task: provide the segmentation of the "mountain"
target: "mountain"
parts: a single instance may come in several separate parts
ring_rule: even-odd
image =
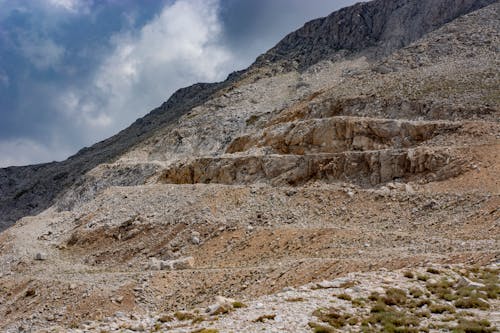
[[[64,162],[22,167],[13,167],[0,169],[0,230],[5,229],[23,216],[37,214],[56,203],[61,194],[74,184],[81,180],[82,176],[100,164],[114,161],[133,147],[147,139],[157,131],[174,122],[193,108],[204,103],[229,87],[242,77],[250,76],[255,72],[275,72],[277,67],[281,70],[304,69],[322,60],[341,58],[347,55],[365,54],[374,60],[404,46],[446,23],[462,15],[480,8],[496,1],[492,0],[472,0],[456,1],[378,0],[366,3],[361,3],[334,13],[327,17],[309,22],[302,28],[285,37],[277,46],[258,58],[255,64],[248,70],[231,74],[225,82],[211,84],[196,84],[178,91],[164,104],[116,135],[81,151]],[[139,179],[134,185],[140,184],[144,179]]]
[[[64,162],[0,169],[0,212],[3,231],[0,235],[0,312],[4,319],[0,329],[11,331],[60,327],[64,331],[113,331],[119,328],[189,332],[212,326],[223,332],[239,326],[241,331],[283,331],[277,318],[295,318],[288,331],[310,332],[315,324],[331,329],[347,314],[323,315],[314,297],[328,297],[320,290],[336,288],[349,295],[330,301],[344,308],[350,293],[361,300],[349,310],[353,331],[362,330],[363,322],[376,332],[387,322],[365,315],[381,301],[388,315],[406,313],[413,320],[390,324],[399,329],[423,329],[481,324],[481,319],[492,320],[485,330],[498,325],[498,268],[493,264],[499,257],[500,156],[499,87],[500,4],[493,0],[377,0],[352,6],[310,22],[284,38],[246,70],[231,74],[225,82],[195,85],[179,90],[167,102],[113,137],[81,151]],[[237,310],[242,304],[219,297],[211,314],[232,312],[216,322],[213,315],[196,313],[194,309],[210,305],[216,295],[246,300],[249,309]],[[427,319],[420,319],[406,296],[418,288]],[[458,309],[472,305],[478,310],[465,324]],[[273,307],[258,305],[264,300],[275,302]],[[393,282],[399,291],[383,287]],[[286,301],[292,296],[303,301]]]

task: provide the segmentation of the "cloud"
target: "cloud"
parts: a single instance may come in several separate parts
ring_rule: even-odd
[[[165,6],[159,15],[143,26],[140,30],[121,33],[112,37],[112,50],[97,69],[91,80],[82,87],[72,87],[59,96],[60,112],[74,120],[84,128],[89,128],[89,134],[103,138],[122,128],[154,107],[159,105],[178,88],[200,81],[215,81],[224,78],[228,71],[228,64],[232,58],[231,52],[220,42],[223,32],[218,16],[219,2],[214,0],[178,0],[174,3]]]
[[[0,141],[0,168],[11,166],[18,166],[38,163],[42,161],[62,160],[67,156],[69,152],[68,148],[56,143],[46,145],[26,138],[17,138],[19,139],[5,140]]]
[[[21,54],[33,64],[38,70],[45,70],[51,68],[56,68],[60,63],[65,53],[65,49],[50,39],[41,37],[35,34],[24,35],[20,40],[20,48]]]
[[[91,7],[92,1],[86,0],[88,1],[80,0],[48,0],[48,4],[56,8],[65,10],[66,11],[72,13],[89,13]]]
[[[7,87],[10,85],[10,81],[9,77],[4,70],[0,69],[0,85]]]

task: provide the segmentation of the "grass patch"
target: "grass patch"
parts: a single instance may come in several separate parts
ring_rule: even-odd
[[[312,328],[314,333],[333,333],[336,331],[332,328],[327,326],[312,322],[309,322],[308,325]]]
[[[423,281],[426,282],[429,278],[429,276],[425,274],[419,274],[418,273],[417,278],[419,281]]]
[[[448,301],[452,301],[458,298],[455,294],[452,287],[454,286],[454,282],[449,281],[445,279],[443,279],[438,282],[433,284],[429,283],[426,284],[426,288],[433,294],[437,297]]]
[[[411,288],[409,291],[410,295],[415,298],[419,298],[424,295],[424,293],[421,289],[417,288]]]
[[[170,322],[174,320],[174,317],[170,315],[166,314],[163,315],[158,318],[158,321],[162,323],[169,322]]]
[[[453,306],[444,304],[434,304],[429,307],[430,312],[435,314],[439,314],[448,313],[452,314],[456,312],[455,308]]]
[[[332,308],[326,309],[321,308],[314,311],[312,315],[318,318],[321,322],[327,323],[331,326],[336,328],[340,328],[348,324],[348,320],[352,317],[348,314],[342,314],[337,310]]]
[[[297,297],[293,298],[288,298],[284,300],[287,302],[301,302],[305,301],[305,299],[301,297]]]
[[[404,277],[411,279],[413,279],[415,276],[413,272],[410,271],[406,271],[403,273]]]
[[[345,293],[341,293],[343,294],[336,295],[336,297],[342,300],[351,301],[352,299],[353,298],[349,295]]]
[[[343,289],[351,288],[361,283],[358,281],[352,280],[354,281],[348,281],[344,282],[339,285],[340,288],[345,288]]]
[[[366,300],[362,298],[356,298],[351,301],[352,305],[352,306],[357,307],[363,307],[365,304]]]
[[[407,299],[407,295],[405,291],[401,289],[395,288],[390,288],[386,290],[386,295],[387,296],[383,297],[383,302],[388,305],[403,305],[406,303]]]
[[[201,329],[197,329],[199,330],[192,331],[192,333],[216,333],[220,332],[216,329],[207,328],[203,328]]]
[[[371,308],[371,315],[361,323],[363,326],[376,325],[382,328],[382,331],[391,333],[402,332],[417,332],[419,331],[418,327],[420,323],[420,319],[414,315],[401,311],[397,311],[383,304],[379,304]]]
[[[460,319],[457,326],[452,329],[452,333],[488,333],[497,331],[496,328],[492,327],[490,322],[486,320],[470,320]]]
[[[274,320],[276,316],[275,314],[271,314],[269,315],[263,315],[252,321],[255,323],[260,322],[265,322],[269,320]]]
[[[187,312],[182,312],[178,311],[180,312],[175,312],[174,315],[175,318],[180,321],[192,320],[193,319],[196,317],[193,313]]]
[[[232,305],[234,309],[242,308],[246,308],[247,306],[247,305],[241,302],[237,301],[235,302],[233,302]]]
[[[195,316],[192,320],[192,324],[195,324],[200,323],[206,320],[206,317],[202,316]]]
[[[457,308],[464,309],[469,309],[474,308],[478,309],[485,310],[490,308],[490,306],[487,302],[483,300],[478,297],[467,297],[461,298],[455,301],[454,304]]]
[[[381,298],[380,294],[378,292],[372,291],[368,297],[369,300],[372,301],[379,301]]]
[[[435,268],[430,267],[425,270],[429,273],[434,274],[441,274],[441,271]]]

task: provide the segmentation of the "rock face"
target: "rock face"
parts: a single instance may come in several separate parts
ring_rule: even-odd
[[[326,306],[340,305],[339,316],[357,315],[359,320],[344,330],[361,331],[361,322],[377,321],[373,308],[387,297],[386,312],[399,319],[402,310],[421,319],[408,327],[395,323],[397,331],[431,330],[435,326],[464,331],[462,311],[444,316],[439,312],[463,295],[472,295],[470,288],[477,288],[475,303],[484,307],[473,318],[487,330],[500,325],[498,306],[498,265],[490,265],[499,258],[500,182],[500,115],[498,49],[500,42],[499,2],[458,0],[418,1],[378,0],[359,4],[313,22],[289,36],[247,70],[232,74],[223,84],[199,84],[175,93],[166,104],[120,133],[60,163],[0,170],[0,220],[10,223],[20,216],[32,213],[0,233],[0,331],[10,332],[27,330],[70,331],[163,330],[186,333],[213,327],[222,332],[236,327],[243,332],[332,330],[324,312]],[[389,294],[403,297],[394,284],[406,290],[423,289],[395,306]],[[380,323],[372,322],[374,330],[382,329]],[[432,313],[428,301],[436,302]],[[375,290],[382,298],[369,296]],[[275,294],[283,289],[289,296]],[[422,307],[414,306],[420,296]],[[331,295],[338,288],[339,297]]]
[[[340,10],[326,17],[309,22],[302,28],[288,35],[272,49],[257,60],[257,64],[282,61],[297,68],[304,69],[322,60],[338,57],[357,52],[376,57],[389,54],[396,49],[402,48],[426,34],[462,15],[496,2],[496,0],[467,0],[463,1],[449,0],[377,0],[369,2],[356,4],[355,6]]]
[[[276,186],[283,185],[299,186],[313,180],[321,180],[325,182],[346,181],[363,186],[369,186],[376,185],[397,179],[403,179],[418,175],[423,176],[432,173],[431,180],[440,180],[455,176],[461,173],[464,162],[455,158],[447,151],[442,151],[422,148],[403,150],[383,150],[363,152],[352,152],[333,154],[308,154],[303,156],[293,155],[271,155],[215,158],[202,158],[186,163],[181,163],[168,168],[160,179],[163,183],[186,184],[204,183],[237,184],[268,183]]]
[[[323,60],[345,56],[345,51],[350,54],[369,54],[371,58],[376,59],[408,44],[460,16],[495,2],[495,0],[399,0],[378,0],[360,4],[336,12],[325,18],[309,22],[301,29],[289,35],[275,47],[259,58],[249,70],[231,74],[225,82],[213,84],[198,84],[179,90],[164,104],[116,135],[81,151],[64,162],[31,166],[0,169],[0,230],[5,229],[22,216],[35,214],[44,210],[56,202],[71,185],[86,180],[80,180],[81,176],[100,164],[111,162],[137,145],[151,137],[158,130],[174,122],[195,107],[203,103],[241,79],[255,72],[267,71],[266,67],[274,68],[277,66],[288,71],[294,68],[304,69]]]

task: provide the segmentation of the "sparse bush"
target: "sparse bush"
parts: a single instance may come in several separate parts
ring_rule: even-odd
[[[333,333],[336,331],[332,328],[327,326],[312,322],[309,322],[308,325],[312,328],[314,333]]]
[[[192,324],[194,324],[202,322],[206,320],[207,319],[203,316],[195,316],[192,320]]]
[[[174,315],[175,318],[180,321],[191,320],[195,318],[195,315],[189,312],[175,312]]]
[[[359,281],[351,280],[349,281],[347,281],[340,284],[339,287],[342,288],[346,289],[347,288],[351,288],[359,284]]]
[[[428,311],[419,311],[414,314],[418,317],[426,318],[430,318],[431,317],[431,313]]]
[[[246,308],[247,306],[247,305],[241,302],[237,301],[236,302],[232,302],[234,303],[232,304],[233,308],[237,309],[240,308]]]
[[[216,333],[220,332],[216,329],[204,328],[200,329],[197,330],[191,332],[193,333]]]
[[[382,326],[384,332],[418,332],[417,326],[418,328],[420,321],[416,316],[406,313],[402,311],[398,311],[388,308],[387,311],[379,311],[371,314],[369,318],[364,322],[367,324],[378,325]]]
[[[419,274],[418,273],[417,278],[420,281],[424,281],[424,282],[428,280],[429,278],[429,276],[425,274]]]
[[[432,304],[432,301],[428,299],[419,299],[419,300],[412,304],[414,308],[415,307],[420,308],[426,306],[426,304],[429,308]]]
[[[427,268],[427,272],[433,274],[441,274],[441,272],[437,269],[432,267],[428,267],[430,268]]]
[[[454,313],[456,312],[454,307],[450,305],[440,304],[434,304],[430,306],[429,309],[431,313],[440,314],[447,312],[448,313]]]
[[[163,323],[168,322],[170,322],[174,320],[174,317],[170,315],[166,314],[163,315],[158,318],[158,321]]]
[[[322,308],[318,309],[313,312],[313,316],[317,317],[320,321],[327,323],[333,327],[338,328],[340,328],[346,325],[351,316],[348,314],[342,314],[337,310],[332,308],[328,309],[325,309]]]
[[[413,272],[409,271],[405,271],[404,273],[404,277],[411,279],[413,279],[415,276]]]
[[[379,301],[380,299],[381,298],[379,293],[374,291],[372,292],[371,292],[368,298],[371,301]]]
[[[475,308],[483,310],[489,309],[491,307],[488,303],[481,299],[477,297],[465,297],[459,299],[454,303],[457,308],[466,309]]]
[[[452,288],[454,285],[454,283],[449,281],[445,279],[441,279],[438,283],[432,284],[428,283],[426,284],[426,288],[433,294],[442,299],[449,301],[455,300],[457,297],[454,293]]]
[[[366,300],[362,298],[355,298],[357,299],[353,299],[351,302],[354,307],[362,307],[366,304],[365,303]]]
[[[489,299],[495,299],[499,298],[500,294],[500,285],[497,283],[493,283],[491,284],[487,284],[485,287],[481,288],[481,291],[484,291],[486,295]]]
[[[424,293],[421,289],[417,288],[411,288],[409,291],[410,295],[414,297],[414,298],[418,298],[424,295]]]
[[[301,297],[296,297],[294,298],[289,298],[285,299],[285,301],[290,302],[301,302],[305,301],[305,299]]]
[[[407,300],[407,296],[405,291],[401,289],[395,288],[390,288],[386,290],[386,295],[383,299],[383,302],[388,305],[403,305],[405,304]]]
[[[252,321],[256,323],[259,322],[264,322],[268,320],[274,320],[276,316],[275,314],[272,314],[268,315],[263,315]]]
[[[337,299],[338,298],[342,300],[351,301],[352,299],[353,298],[349,295],[345,293],[344,293],[337,295]]]
[[[453,328],[452,333],[486,333],[495,332],[496,328],[492,327],[490,322],[486,320],[470,320],[460,319],[457,326]]]

